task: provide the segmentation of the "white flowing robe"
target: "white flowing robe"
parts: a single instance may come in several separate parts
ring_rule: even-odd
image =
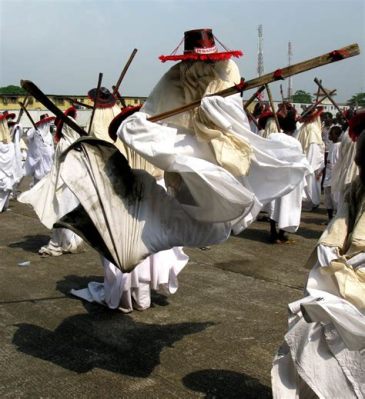
[[[324,144],[322,138],[320,117],[318,116],[314,121],[307,123],[303,123],[298,132],[297,138],[302,145],[303,151],[314,173],[307,175],[303,193],[303,199],[305,206],[311,208],[319,206],[321,198],[321,173],[324,168]]]
[[[302,299],[289,304],[289,328],[284,341],[274,360],[272,371],[272,385],[274,399],[304,399],[316,397],[327,398],[359,399],[365,397],[365,239],[364,188],[360,189],[356,185],[353,191],[361,194],[347,197],[341,208],[324,233],[309,263],[314,262],[306,287],[306,296]],[[351,207],[357,209],[356,213],[351,211]]]
[[[50,172],[43,177],[40,181],[29,190],[20,194],[17,201],[31,205],[42,223],[48,228],[52,230],[51,238],[48,244],[40,249],[39,253],[54,256],[59,256],[65,253],[76,253],[83,250],[83,240],[73,232],[67,229],[62,228],[52,229],[53,225],[57,219],[57,215],[62,215],[75,208],[78,204],[77,199],[64,183],[60,177],[60,170],[63,165],[60,165],[59,158],[63,151],[67,149],[71,144],[79,138],[79,134],[65,124],[62,130],[62,136],[56,147],[54,164],[53,162]]]
[[[300,225],[302,206],[302,196],[305,179],[287,194],[270,202],[265,208],[268,213],[269,218],[277,223],[279,229],[291,233],[295,233]],[[297,146],[299,151],[301,151],[301,145],[296,139],[284,133],[271,133],[271,135],[276,135],[277,139],[292,143]]]
[[[165,292],[174,293],[177,289],[177,275],[187,263],[189,259],[181,247],[175,247],[149,256],[145,259],[130,273],[124,273],[111,262],[102,257],[102,263],[104,271],[104,283],[90,282],[87,288],[79,290],[72,290],[71,293],[83,299],[105,305],[112,309],[119,308],[129,312],[133,310],[133,302],[135,308],[144,309],[150,307],[151,297],[150,293],[151,289],[157,290],[163,287],[169,287]],[[111,143],[113,142],[108,133],[108,128],[111,122],[121,111],[120,107],[116,106],[105,108],[96,108],[90,132],[91,135]],[[127,159],[132,168],[145,170],[154,175],[155,168],[118,139],[114,144]],[[90,123],[87,128],[89,130]]]
[[[34,182],[36,183],[42,179],[51,169],[53,163],[54,153],[54,147],[53,138],[50,132],[50,126],[51,122],[46,122],[38,127],[37,129],[32,128],[27,132],[28,142],[28,150],[27,159],[25,163],[25,167],[26,175],[34,177]]]
[[[22,175],[22,171],[17,159],[18,135],[15,137],[16,141],[14,143],[11,139],[10,133],[7,124],[6,119],[2,119],[0,122],[2,131],[4,132],[5,140],[0,142],[0,213],[7,208],[11,192],[12,192],[21,179]]]
[[[292,191],[303,179],[310,169],[307,161],[296,145],[278,140],[275,136],[266,140],[250,131],[247,118],[242,108],[242,103],[239,95],[225,98],[213,96],[202,99],[200,109],[217,127],[248,144],[252,150],[249,169],[247,175],[235,176],[217,164],[215,157],[208,142],[199,140],[191,131],[170,123],[167,126],[149,122],[145,113],[139,112],[126,119],[119,128],[118,134],[121,139],[150,162],[165,171],[179,173],[183,183],[176,197],[188,213],[196,219],[210,222],[234,220],[237,233],[252,222],[263,205]],[[183,195],[189,191],[189,197]]]

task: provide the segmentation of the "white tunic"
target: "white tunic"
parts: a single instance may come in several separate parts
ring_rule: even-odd
[[[52,136],[50,132],[50,122],[48,122],[43,124],[36,129],[32,128],[27,132],[28,142],[28,150],[27,159],[25,163],[25,167],[26,175],[35,177],[34,178],[35,183],[41,180],[51,169],[53,163],[54,151],[54,145]]]

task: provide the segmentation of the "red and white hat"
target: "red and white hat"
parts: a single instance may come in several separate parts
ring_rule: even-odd
[[[0,113],[0,120],[2,120],[7,119],[5,120],[14,119],[16,117],[15,113],[9,113],[8,111],[4,111],[1,115]]]
[[[37,122],[35,124],[36,127],[42,126],[44,124],[51,122],[55,120],[55,117],[53,116],[50,117],[47,113],[46,114],[42,114],[40,117],[40,120]]]
[[[96,88],[89,90],[88,95],[88,96],[94,103],[96,100],[96,108],[108,108],[112,107],[116,104],[116,100],[112,93],[106,88],[101,86],[98,92],[97,88]]]
[[[312,122],[324,112],[324,107],[322,106],[316,106],[318,107],[314,108],[308,113],[303,116],[299,117],[300,122],[304,123],[308,123]]]
[[[196,29],[184,32],[184,38],[170,55],[166,56],[162,55],[158,58],[163,62],[170,61],[182,61],[186,60],[217,61],[226,60],[232,57],[232,56],[237,58],[243,55],[242,51],[238,50],[228,50],[213,34],[211,29]],[[184,54],[176,54],[176,53],[184,40]],[[216,45],[215,40],[226,50],[219,52]]]

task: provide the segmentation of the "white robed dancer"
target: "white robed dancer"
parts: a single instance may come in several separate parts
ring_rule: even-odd
[[[55,123],[57,128],[55,137],[58,142],[55,150],[54,159],[50,172],[28,191],[22,193],[18,198],[19,202],[30,204],[34,209],[37,215],[43,223],[48,217],[56,212],[63,212],[65,207],[76,206],[77,202],[74,196],[69,191],[65,189],[64,183],[59,178],[59,171],[60,167],[59,158],[63,151],[79,138],[79,134],[56,118]],[[45,227],[52,228],[51,238],[47,245],[43,246],[39,249],[39,254],[43,256],[59,256],[68,253],[76,253],[84,251],[84,244],[82,239],[71,230],[64,228],[53,228],[52,224]],[[65,115],[75,120],[76,116],[76,110],[73,106],[65,111]]]
[[[18,144],[18,136],[15,136],[15,142],[13,142],[8,125],[8,119],[15,118],[15,114],[5,113],[0,114],[0,213],[8,208],[10,197],[22,177],[22,171],[19,156],[18,156],[20,152]]]
[[[357,145],[357,154],[355,159],[360,171],[360,176],[349,186],[341,208],[320,239],[316,248],[307,264],[312,267],[306,286],[306,297],[289,305],[289,329],[274,360],[272,371],[272,387],[274,399],[298,399],[327,398],[356,399],[365,398],[365,211],[365,112]]]
[[[28,149],[27,158],[25,164],[25,171],[27,176],[33,176],[33,185],[40,181],[44,176],[48,174],[52,167],[54,155],[54,143],[52,135],[50,131],[50,127],[56,117],[50,117],[45,113],[35,125],[37,129],[32,128],[27,132],[28,144]]]
[[[283,243],[292,242],[285,233],[295,233],[300,225],[302,205],[302,196],[305,179],[287,194],[270,202],[263,208],[267,212],[270,220],[270,239],[272,243],[282,244]],[[298,140],[293,137],[296,129],[296,113],[295,108],[288,103],[279,104],[279,110],[277,113],[278,122],[283,133],[279,133],[272,131],[273,127],[265,125],[274,120],[274,116],[267,113],[261,117],[261,124],[268,133],[266,137],[275,137],[284,142],[291,142],[293,146],[296,146],[298,151],[301,152],[301,145]],[[275,123],[276,131],[277,128]]]
[[[112,309],[117,309],[130,313],[133,309],[144,310],[151,306],[151,290],[173,295],[177,290],[178,284],[177,276],[188,262],[189,258],[183,251],[180,246],[151,255],[138,264],[130,273],[124,273],[110,261],[102,256],[102,264],[104,271],[104,283],[90,282],[86,288],[78,290],[71,290],[72,294],[90,302],[95,302],[106,306]],[[97,103],[90,132],[91,136],[114,143],[109,134],[109,126],[116,115],[123,118],[130,109],[126,108],[122,114],[114,98],[108,89],[102,87],[99,91],[99,97],[96,99],[97,89],[90,90],[88,94],[91,99]],[[126,158],[132,168],[145,170],[156,177],[157,170],[148,162],[120,141],[116,139],[115,144],[119,150]],[[164,180],[160,177],[157,182],[164,188]]]
[[[347,188],[356,177],[358,174],[358,167],[354,161],[356,152],[356,144],[350,137],[348,128],[342,135],[339,151],[338,158],[336,163],[332,170],[331,189],[332,193],[336,196],[338,203],[337,207],[341,207],[343,200],[344,194]]]
[[[322,138],[322,126],[320,118],[320,115],[323,111],[323,107],[319,107],[304,117],[303,122],[298,132],[297,139],[301,143],[303,151],[307,158],[314,172],[314,174],[307,175],[306,182],[303,193],[303,206],[307,209],[311,210],[316,208],[320,205],[321,195],[321,179],[325,164],[324,163],[324,144]]]
[[[237,65],[230,58],[235,52],[217,52],[210,28],[185,32],[185,53],[181,55],[161,56],[162,60],[181,60],[181,62],[169,69],[153,90],[140,111],[125,120],[118,131],[119,138],[156,166],[165,171],[166,184],[174,189],[176,197],[190,215],[198,220],[212,222],[226,220],[235,220],[233,224],[234,232],[238,233],[252,222],[264,204],[289,192],[301,182],[308,169],[308,164],[300,150],[289,141],[284,143],[273,136],[268,139],[262,138],[250,131],[248,120],[242,108],[242,102],[239,95],[225,98],[214,96],[203,98],[200,106],[193,111],[181,113],[163,120],[161,124],[148,121],[148,117],[182,106],[208,95],[232,86],[241,81]],[[251,197],[251,207],[242,205]],[[241,192],[236,191],[239,186]]]

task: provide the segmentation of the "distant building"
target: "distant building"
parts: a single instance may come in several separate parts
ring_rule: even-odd
[[[50,115],[54,115],[49,111],[39,102],[32,96],[13,94],[0,94],[0,112],[6,111],[14,112],[17,116],[21,108],[19,102],[24,103],[27,96],[27,110],[36,123],[39,119],[41,114],[47,113]],[[93,106],[93,102],[87,95],[57,95],[47,94],[47,96],[57,107],[63,111],[70,107],[73,103],[72,100],[85,105],[85,107],[79,104],[74,105],[79,111],[79,116],[78,121],[81,126],[86,126],[91,110],[86,106]],[[133,96],[126,97],[122,96],[126,106],[136,106],[144,103],[147,97],[131,97]],[[31,121],[28,118],[24,113],[21,120],[23,127],[28,128],[32,127]]]

